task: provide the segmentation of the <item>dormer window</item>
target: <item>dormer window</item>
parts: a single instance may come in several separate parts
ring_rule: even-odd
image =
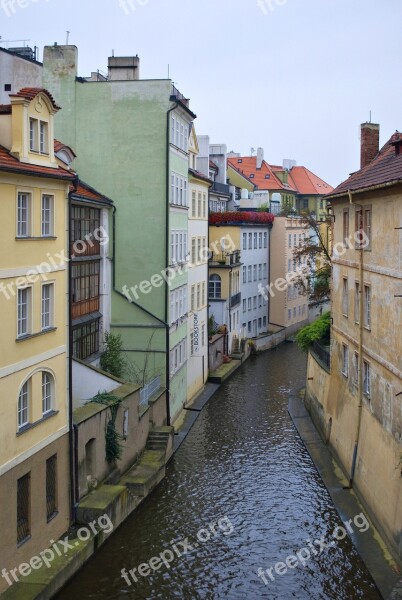
[[[266,174],[265,177],[265,179],[270,179],[270,174]]]
[[[254,178],[254,174],[250,174],[250,179],[253,179]]]
[[[238,159],[237,161],[239,165],[240,164],[243,162],[242,159]]]
[[[41,154],[49,154],[49,147],[48,134],[49,130],[48,123],[44,121],[39,121],[38,119],[30,118],[29,124],[30,140],[30,152],[38,152]]]

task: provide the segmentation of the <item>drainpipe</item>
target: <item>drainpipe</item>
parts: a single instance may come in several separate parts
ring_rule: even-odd
[[[364,250],[361,243],[359,250],[359,343],[358,366],[358,413],[356,430],[353,453],[351,472],[349,483],[349,487],[352,489],[355,472],[360,435],[363,403],[363,320],[364,316],[363,305],[364,269]],[[359,207],[362,211],[362,222],[363,220],[363,209],[362,205],[353,203],[352,192],[348,191],[350,204]]]
[[[78,174],[73,181],[73,190],[69,191],[68,198],[68,225],[67,229],[68,233],[68,279],[68,372],[68,407],[69,429],[69,458],[70,480],[70,514],[71,522],[75,521],[76,506],[79,498],[78,491],[78,448],[75,443],[78,438],[78,430],[76,433],[73,418],[72,372],[73,343],[72,324],[72,271],[71,250],[70,246],[71,236],[72,202],[72,195],[77,191],[79,182]]]
[[[268,227],[268,281],[268,285],[269,287],[271,283],[270,279],[271,275],[271,233],[273,225],[273,223],[271,223]],[[268,311],[267,315],[268,321],[267,325],[269,330],[270,320],[270,316],[271,300],[272,296],[271,295],[268,299]]]

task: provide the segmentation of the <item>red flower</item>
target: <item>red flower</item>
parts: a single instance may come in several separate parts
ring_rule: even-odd
[[[242,223],[271,224],[274,222],[274,216],[272,213],[264,212],[253,212],[234,211],[230,212],[226,212],[210,213],[209,218],[209,225],[225,225]]]

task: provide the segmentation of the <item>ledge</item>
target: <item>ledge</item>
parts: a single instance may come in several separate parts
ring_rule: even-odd
[[[17,437],[24,434],[26,432],[36,427],[50,418],[57,415],[60,412],[57,410],[52,410],[47,413],[40,419],[32,423],[29,423],[20,428],[16,433]]]
[[[57,327],[53,327],[36,333],[30,334],[25,335],[20,337],[17,337],[15,341],[18,343],[31,339],[57,331]]]

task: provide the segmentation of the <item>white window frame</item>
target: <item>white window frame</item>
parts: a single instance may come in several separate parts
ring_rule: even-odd
[[[22,338],[27,336],[31,334],[32,320],[32,288],[33,287],[29,286],[24,288],[18,288],[17,293],[17,338]],[[24,305],[26,308],[26,314],[22,315],[22,309]],[[22,323],[26,323],[26,327],[22,327]],[[21,297],[26,294],[26,298],[24,299]]]
[[[55,396],[54,391],[54,379],[51,373],[47,371],[42,371],[42,414],[45,415],[53,411],[54,409],[54,400]]]
[[[55,296],[54,287],[55,286],[54,282],[47,282],[41,284],[41,330],[44,331],[50,329],[54,327],[54,300]],[[48,289],[49,293],[48,297],[44,298],[44,293]]]
[[[30,423],[30,407],[31,385],[31,379],[28,379],[23,385],[20,390],[18,397],[17,412],[17,419],[18,431],[24,427]],[[22,403],[23,398],[24,402]]]
[[[54,237],[54,194],[47,194],[43,193],[41,199],[41,237]],[[44,206],[45,201],[49,201],[48,207]]]
[[[29,192],[20,191],[17,193],[16,222],[16,238],[27,238],[31,237],[32,223],[32,194]],[[24,207],[20,206],[20,202],[24,199],[26,200],[26,206]],[[26,212],[26,220],[21,219],[22,216],[21,211]]]
[[[370,398],[371,392],[371,370],[369,361],[363,360],[363,391],[364,395]]]

